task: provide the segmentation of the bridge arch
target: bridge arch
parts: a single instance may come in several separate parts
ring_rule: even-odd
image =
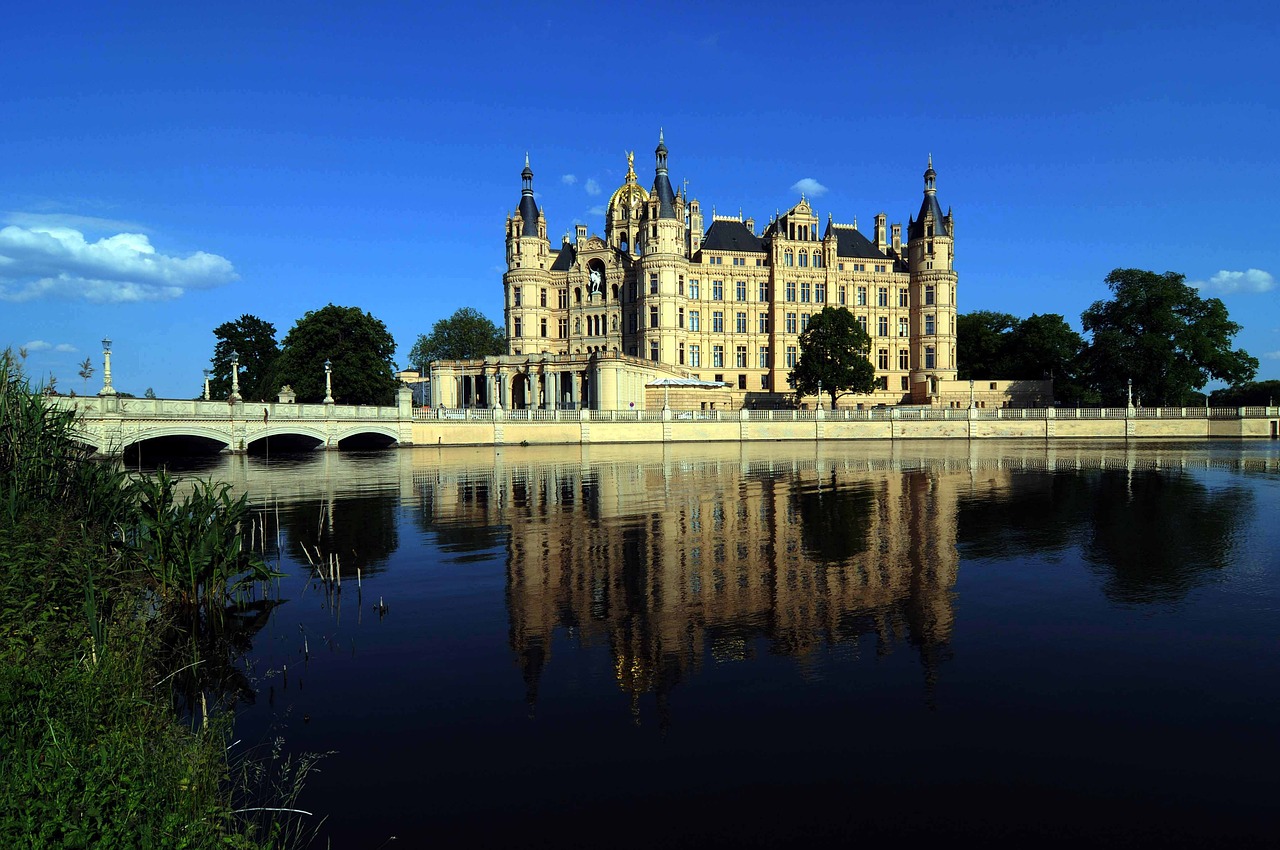
[[[245,450],[252,453],[280,448],[287,451],[324,449],[328,436],[325,430],[296,423],[278,424],[267,430],[260,430],[245,438]]]
[[[230,448],[230,438],[225,430],[189,423],[171,425],[163,425],[142,429],[123,435],[121,443],[118,447],[108,447],[121,454],[127,449],[145,441],[166,438],[197,438],[219,445],[219,451],[224,451]],[[104,448],[99,445],[99,452]]]
[[[387,448],[398,444],[400,436],[398,428],[389,425],[359,424],[342,430],[334,435],[334,447],[342,448],[343,443],[355,444],[353,448],[363,449],[368,448]]]

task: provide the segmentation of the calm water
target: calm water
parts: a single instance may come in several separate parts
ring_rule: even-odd
[[[290,751],[334,751],[311,781],[301,805],[328,817],[322,833],[339,849],[387,846],[656,847],[845,846],[870,839],[979,839],[996,846],[1264,846],[1278,835],[1280,673],[1280,450],[1274,442],[1166,446],[923,443],[793,446],[434,450],[223,461],[213,472],[246,489],[280,530],[283,596],[248,657],[259,697],[240,711],[236,734],[250,743],[281,735]],[[344,579],[340,596],[307,579],[311,559],[337,554]]]

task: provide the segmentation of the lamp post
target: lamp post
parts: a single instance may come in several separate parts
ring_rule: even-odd
[[[1130,377],[1127,381],[1128,388],[1127,407],[1133,408],[1132,380]]]
[[[203,400],[208,401],[210,398],[210,382],[211,370],[205,368],[203,371],[204,382],[203,393]]]
[[[239,356],[238,352],[233,350],[231,353],[231,392],[229,396],[229,402],[236,402],[241,401],[241,397],[239,389],[239,381],[238,377],[239,369]]]
[[[112,342],[109,337],[103,337],[102,342],[104,362],[103,375],[103,386],[99,393],[100,396],[112,396],[117,394],[112,385],[111,374],[111,363],[110,354]]]
[[[822,384],[820,380],[817,383],[817,409],[820,410],[822,409]]]
[[[326,393],[323,402],[327,404],[335,403],[332,396],[331,383],[332,365],[329,359],[324,361]]]

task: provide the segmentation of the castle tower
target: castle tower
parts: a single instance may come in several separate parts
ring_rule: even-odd
[[[640,240],[642,251],[636,278],[639,290],[636,318],[637,334],[627,343],[627,350],[634,346],[637,356],[668,363],[677,361],[677,337],[672,331],[677,328],[679,306],[683,301],[679,294],[688,262],[688,243],[686,239],[684,198],[676,196],[670,180],[667,165],[668,152],[661,129],[659,142],[655,151],[655,174],[653,186],[644,209]]]
[[[912,352],[912,392],[914,402],[923,403],[937,391],[937,381],[956,379],[956,337],[955,333],[957,276],[954,270],[953,220],[950,211],[944,216],[936,196],[936,176],[930,155],[924,178],[924,196],[918,216],[908,223],[908,258],[910,281]]]
[[[522,176],[521,197],[513,214],[508,217],[506,229],[506,248],[507,270],[504,274],[504,316],[510,354],[533,353],[547,350],[553,319],[548,308],[550,301],[549,245],[546,236],[546,221],[543,212],[538,209],[533,190],[533,175],[527,154]]]
[[[628,168],[624,184],[613,193],[606,209],[606,237],[609,245],[632,256],[638,253],[641,221],[644,215],[644,210],[650,195],[637,181],[637,176],[634,169],[634,152],[627,154]]]

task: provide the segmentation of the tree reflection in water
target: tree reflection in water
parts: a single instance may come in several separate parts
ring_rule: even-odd
[[[316,562],[319,555],[322,560],[336,554],[342,577],[355,579],[357,568],[366,576],[381,572],[400,544],[396,516],[399,500],[398,494],[379,493],[364,495],[347,495],[321,499],[302,500],[280,507],[280,524],[284,532],[286,551],[296,560],[302,563]]]
[[[959,508],[959,544],[964,557],[1005,559],[1022,554],[1045,555],[1060,554],[1075,546],[1103,580],[1102,591],[1115,603],[1132,604],[1177,602],[1229,564],[1234,539],[1239,529],[1251,522],[1254,509],[1252,492],[1240,486],[1212,490],[1184,471],[1142,469],[1064,470],[1051,475],[1032,473],[1013,475],[1005,488],[962,499]]]

